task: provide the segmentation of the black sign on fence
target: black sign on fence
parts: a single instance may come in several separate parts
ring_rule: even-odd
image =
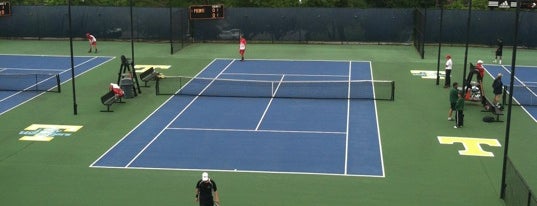
[[[498,1],[493,0],[489,0],[488,3],[489,8],[500,8],[504,9],[515,8],[517,7],[517,1],[515,0],[502,0]],[[537,0],[521,0],[520,3],[521,8],[526,9],[535,9],[537,6]]]

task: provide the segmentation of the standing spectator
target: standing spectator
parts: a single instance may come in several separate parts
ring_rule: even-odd
[[[97,41],[95,37],[89,33],[86,33],[86,36],[89,42],[90,48],[88,52],[89,53],[91,53],[93,48],[95,51],[96,54],[97,52]]]
[[[456,107],[456,123],[454,127],[455,128],[459,128],[463,127],[463,123],[464,115],[463,113],[465,102],[462,91],[458,92],[458,98],[456,102],[455,109]]]
[[[446,55],[445,73],[445,83],[444,88],[449,88],[449,87],[451,83],[451,78],[452,64],[453,66],[452,60],[450,54]]]
[[[500,103],[500,99],[503,92],[503,84],[501,79],[502,77],[502,73],[498,73],[492,85],[493,88],[494,98],[492,103],[495,104],[492,106],[495,106],[499,108],[501,107]]]
[[[202,175],[202,179],[198,181],[196,185],[195,198],[196,202],[200,202],[199,203],[200,206],[211,206],[218,205],[220,204],[219,197],[217,190],[217,186],[215,182],[211,179],[210,180],[208,173],[203,171]]]
[[[246,48],[246,40],[243,35],[244,34],[240,34],[240,41],[239,48],[239,52],[241,56],[241,61],[244,61],[244,55]]]
[[[478,86],[480,90],[482,96],[486,94],[484,94],[483,86],[483,82],[484,74],[485,70],[483,66],[483,62],[482,60],[478,60],[476,65],[475,68],[476,69],[478,74],[477,77]]]
[[[449,93],[450,107],[449,111],[448,112],[448,121],[453,121],[452,116],[453,110],[454,112],[456,108],[456,104],[458,99],[458,83],[454,81],[453,86]]]
[[[475,68],[478,72],[478,74],[477,79],[480,84],[483,79],[484,75],[484,71],[485,71],[483,66],[483,62],[482,60],[478,60],[476,65]]]
[[[497,41],[497,48],[495,52],[495,58],[493,62],[495,63],[498,62],[498,64],[502,64],[503,47],[503,40],[500,38],[498,38]]]

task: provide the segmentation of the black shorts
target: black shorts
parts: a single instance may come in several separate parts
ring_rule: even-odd
[[[496,56],[502,56],[502,50],[498,50],[500,49],[496,50]]]
[[[450,103],[450,107],[454,112],[456,109],[456,102],[454,103]]]

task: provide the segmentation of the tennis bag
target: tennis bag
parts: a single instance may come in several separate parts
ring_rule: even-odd
[[[485,116],[484,118],[483,116],[483,121],[488,123],[493,122],[495,121],[494,117],[490,116]]]

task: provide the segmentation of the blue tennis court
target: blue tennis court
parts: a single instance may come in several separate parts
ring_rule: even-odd
[[[375,100],[346,98],[346,96],[358,92],[373,96],[375,88],[373,84],[362,84],[355,87],[350,84],[353,80],[373,80],[371,62],[361,61],[307,61],[285,60],[250,60],[242,62],[231,59],[215,59],[195,77],[214,80],[204,84],[195,84],[195,79],[186,84],[182,90],[192,90],[202,95],[173,95],[161,106],[93,163],[90,167],[184,170],[196,170],[341,175],[384,177],[384,169]],[[327,84],[311,86],[289,86],[282,82],[346,82],[344,87]],[[249,83],[243,86],[219,83],[240,79],[244,82],[277,82],[277,85],[256,87]],[[227,93],[220,96],[214,95],[203,95],[207,93]],[[234,92],[251,93],[241,97]],[[299,98],[287,98],[294,95]]]
[[[59,84],[62,84],[71,79],[71,56],[15,55],[0,55],[0,115],[42,94],[47,91],[53,91],[60,92]],[[113,59],[113,57],[91,57],[74,57],[75,73],[75,77],[80,75],[88,71]]]
[[[522,105],[522,109],[525,110],[532,119],[537,122],[537,67],[531,66],[516,66],[515,74],[515,78],[513,96],[513,101],[520,105]],[[486,70],[494,79],[498,73],[502,73],[503,76],[502,81],[504,85],[509,86],[511,81],[510,77],[511,75],[511,66],[501,65],[486,65]]]

